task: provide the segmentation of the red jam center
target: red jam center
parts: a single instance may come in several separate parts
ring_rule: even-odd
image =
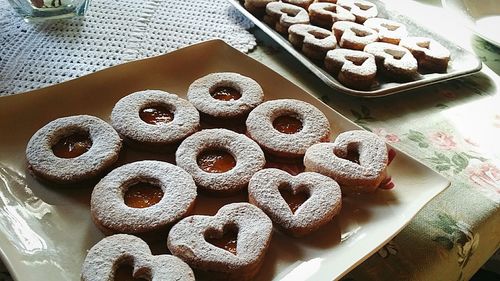
[[[161,200],[164,194],[161,188],[148,183],[139,183],[130,187],[129,187],[125,194],[124,199],[125,204],[130,207],[135,208],[146,208],[156,204]]]
[[[228,228],[230,229],[225,229],[222,237],[218,238],[212,237],[207,237],[206,240],[209,243],[215,246],[223,249],[235,255],[237,254],[237,239],[238,231],[234,228]]]
[[[92,142],[88,134],[79,133],[78,134],[74,134],[63,138],[58,141],[53,147],[52,145],[52,150],[55,156],[62,158],[74,158],[79,156],[83,154],[89,150],[92,146]]]
[[[292,213],[295,213],[300,206],[309,198],[309,196],[306,191],[301,191],[297,192],[294,194],[290,188],[286,186],[284,187],[279,189],[281,195],[287,203]]]
[[[139,113],[140,118],[145,122],[149,124],[155,125],[163,123],[167,123],[171,122],[174,118],[174,114],[165,107],[161,106],[150,106],[152,107],[147,107],[141,110]]]
[[[278,131],[282,133],[289,134],[293,134],[298,132],[302,130],[303,126],[302,122],[296,118],[292,116],[281,116],[276,118],[273,122],[273,127]]]
[[[210,93],[213,98],[224,101],[230,101],[237,100],[241,97],[241,93],[237,90],[231,87],[217,87]]]
[[[134,278],[133,275],[133,268],[131,265],[127,264],[122,264],[117,268],[115,272],[115,276],[114,280],[117,281],[147,281],[147,279],[141,278]]]
[[[211,173],[222,173],[226,172],[230,170],[236,166],[236,162],[233,156],[229,153],[225,151],[219,150],[211,150],[202,153],[198,156],[197,161],[198,165],[203,171]]]

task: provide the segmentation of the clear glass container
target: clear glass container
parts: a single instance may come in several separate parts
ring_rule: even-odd
[[[12,7],[24,18],[29,21],[35,21],[49,19],[58,19],[79,16],[83,16],[88,7],[90,0],[8,0]]]

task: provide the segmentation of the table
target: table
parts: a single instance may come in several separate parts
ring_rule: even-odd
[[[330,106],[358,124],[382,137],[389,143],[413,156],[449,179],[452,183],[450,187],[427,205],[405,229],[379,251],[347,275],[343,280],[468,280],[478,269],[500,246],[500,148],[498,144],[500,133],[500,77],[500,49],[476,37],[455,22],[442,21],[444,13],[437,1],[429,0],[420,2],[406,1],[392,1],[394,5],[436,31],[447,35],[449,39],[476,53],[484,63],[482,72],[471,76],[383,98],[369,99],[351,97],[331,90],[259,30],[252,30],[258,41],[258,47],[249,55],[262,62],[321,99]],[[1,270],[0,280],[9,280],[8,272]]]

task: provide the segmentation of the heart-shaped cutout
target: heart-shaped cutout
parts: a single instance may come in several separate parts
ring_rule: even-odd
[[[238,230],[237,226],[230,224],[223,226],[223,231],[221,232],[214,230],[207,230],[205,233],[205,240],[209,243],[227,251],[235,255],[237,254],[237,244]]]
[[[341,206],[341,193],[339,185],[332,179],[317,173],[306,172],[293,176],[281,170],[271,168],[262,170],[256,173],[251,179],[248,187],[249,197],[249,201],[264,211],[271,219],[275,223],[280,226],[283,230],[292,235],[298,237],[306,235],[316,230],[323,225],[329,222],[335,215],[339,213]],[[284,187],[292,191],[294,195],[294,199],[305,199],[295,195],[298,195],[305,193],[308,197],[297,208],[294,213],[294,207],[290,206],[290,202],[283,198],[281,191]]]
[[[388,155],[386,143],[376,135],[368,131],[356,130],[341,133],[337,138],[334,143],[321,143],[311,146],[306,152],[304,159],[304,164],[307,171],[317,172],[334,179],[340,184],[343,193],[364,192],[371,192],[375,190],[387,176],[386,169],[388,162]],[[347,159],[354,149],[359,153],[358,159],[359,163],[355,163],[352,159]]]
[[[116,270],[114,276],[114,281],[148,281],[147,279],[143,278],[135,278],[133,273],[134,271],[134,267],[127,263],[123,263],[125,264],[120,264]]]
[[[247,203],[234,203],[223,206],[214,216],[197,215],[188,217],[180,221],[170,230],[167,243],[170,251],[194,268],[203,271],[208,275],[212,274],[221,280],[249,280],[258,272],[270,242],[272,231],[272,222],[259,208]],[[235,232],[237,228],[236,255],[230,252],[214,242],[212,238],[219,241],[223,238],[225,233]]]
[[[285,184],[281,184],[278,188],[279,191],[282,197],[288,205],[292,213],[295,214],[298,208],[307,201],[310,196],[307,190],[303,190],[303,186],[299,186],[299,189],[293,189],[291,185],[287,183]]]
[[[152,255],[148,245],[144,241],[137,237],[125,234],[117,234],[103,239],[91,248],[86,257],[82,268],[81,281],[87,281],[104,280],[109,281],[118,280],[123,276],[127,278],[136,278],[128,280],[135,280],[139,281],[146,280],[195,280],[194,274],[190,267],[177,257],[169,255]],[[116,269],[119,269],[118,273]]]

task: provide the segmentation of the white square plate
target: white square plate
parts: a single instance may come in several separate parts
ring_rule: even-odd
[[[332,137],[345,130],[360,128],[314,97],[270,69],[227,45],[223,41],[215,40],[195,45],[161,56],[120,65],[60,84],[28,93],[0,98],[0,229],[0,248],[3,260],[16,280],[30,281],[47,280],[79,280],[81,264],[88,250],[103,237],[90,220],[89,203],[92,186],[68,186],[64,187],[38,182],[26,170],[25,147],[32,134],[46,123],[58,117],[80,114],[90,114],[108,120],[111,109],[120,98],[134,91],[146,89],[161,89],[184,96],[190,83],[197,78],[212,72],[233,71],[253,78],[262,85],[267,99],[290,98],[299,99],[313,104],[325,113],[332,125]],[[425,166],[398,150],[397,155],[388,170],[396,187],[391,190],[379,190],[374,194],[344,198],[342,213],[329,224],[313,235],[302,239],[294,239],[275,232],[263,267],[255,280],[330,280],[339,278],[376,251],[398,233],[425,204],[449,185],[448,181]],[[213,213],[226,202],[245,200],[244,195],[231,198],[209,198],[203,195],[196,209],[196,213]],[[135,153],[127,149],[119,163],[141,159],[169,159],[168,155]],[[166,237],[161,237],[160,247],[164,252],[166,248]]]

